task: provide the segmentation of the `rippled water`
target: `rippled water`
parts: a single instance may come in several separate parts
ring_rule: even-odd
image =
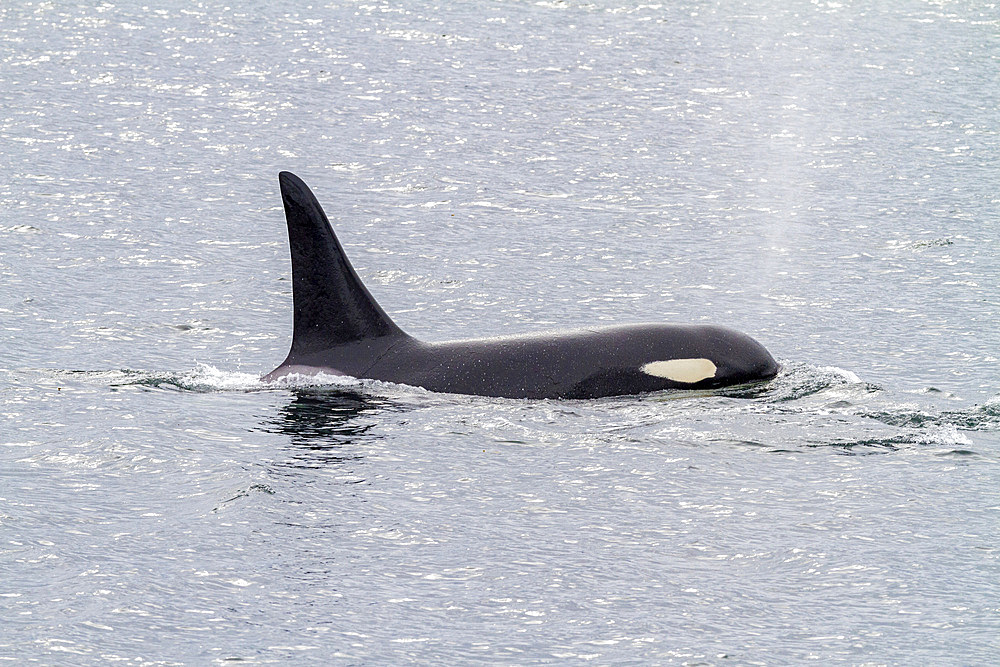
[[[0,462],[0,658],[16,664],[399,663],[797,663],[990,664],[1000,650],[1000,388],[998,370],[1000,11],[994,3],[941,1],[630,4],[621,2],[329,3],[310,9],[285,1],[241,9],[210,1],[159,9],[138,3],[11,2],[0,11]],[[751,333],[784,363],[780,377],[762,386],[585,401],[516,401],[435,394],[407,387],[340,379],[270,388],[258,382],[286,353],[291,329],[289,268],[276,174],[292,169],[313,185],[367,285],[404,330],[427,340],[637,321],[716,322]]]

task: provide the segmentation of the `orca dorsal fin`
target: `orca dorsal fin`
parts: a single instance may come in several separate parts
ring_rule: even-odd
[[[293,337],[288,359],[363,340],[404,334],[378,304],[361,281],[348,259],[317,199],[303,181],[292,173],[285,171],[278,175],[288,230],[292,267],[294,314]]]

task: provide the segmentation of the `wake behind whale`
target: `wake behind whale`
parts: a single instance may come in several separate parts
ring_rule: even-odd
[[[514,398],[582,399],[674,389],[707,389],[770,379],[776,375],[780,367],[763,346],[744,333],[713,325],[639,324],[510,337],[430,343],[417,340],[402,331],[380,307],[356,274],[317,199],[303,181],[290,172],[281,172],[279,178],[289,236],[292,265],[294,315],[292,344],[286,359],[263,379],[267,381],[295,373],[344,375],[419,386],[432,391]]]

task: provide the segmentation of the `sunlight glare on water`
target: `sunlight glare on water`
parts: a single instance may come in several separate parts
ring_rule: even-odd
[[[87,5],[14,0],[0,6],[0,160],[0,659],[16,664],[210,664],[234,661],[299,664],[719,664],[724,663],[991,664],[1000,650],[998,298],[998,10],[994,3],[897,0],[873,6],[849,2],[675,3],[568,2],[271,4],[250,8],[209,1],[160,8],[127,1]],[[637,322],[712,322],[750,333],[783,363],[779,377],[763,385],[578,401],[525,401],[438,394],[414,387],[332,376],[260,382],[288,351],[292,306],[288,253],[276,176],[292,170],[312,185],[365,284],[402,329],[424,340],[441,340]]]

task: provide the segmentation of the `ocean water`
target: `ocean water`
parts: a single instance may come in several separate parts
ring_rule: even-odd
[[[996,3],[944,0],[628,3],[622,2],[294,2],[75,3],[11,1],[0,5],[0,661],[4,663],[198,665],[236,661],[270,664],[994,664],[1000,649],[1000,234],[1000,10]],[[410,387],[341,378],[268,386],[257,379],[284,359],[291,333],[290,269],[276,175],[290,169],[311,184],[369,289],[405,331],[429,341],[642,321],[719,323],[753,334],[783,363],[782,374],[764,385],[581,401],[523,401],[436,394]]]

